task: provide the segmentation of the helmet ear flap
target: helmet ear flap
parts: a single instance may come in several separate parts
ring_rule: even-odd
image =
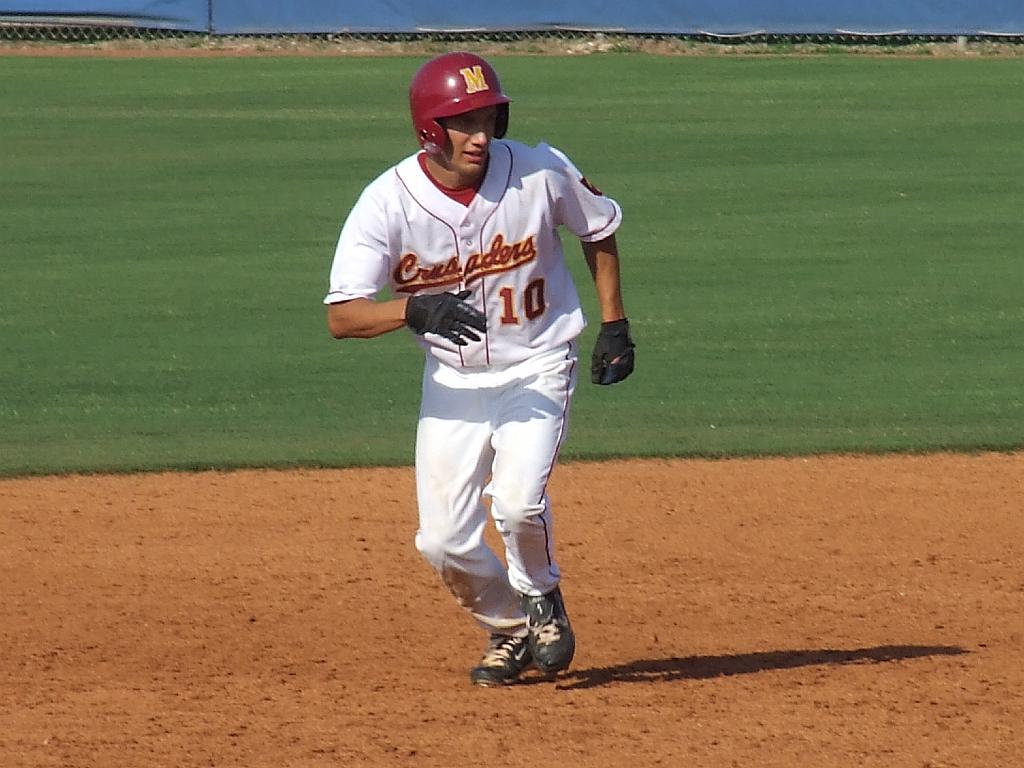
[[[437,120],[429,120],[426,125],[420,129],[418,138],[421,146],[425,151],[431,154],[442,154],[447,143],[447,136],[443,127]]]
[[[508,128],[509,120],[509,103],[496,104],[495,138],[501,139],[505,136]]]

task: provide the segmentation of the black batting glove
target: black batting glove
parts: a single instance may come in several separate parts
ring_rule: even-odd
[[[460,346],[465,346],[471,341],[479,341],[481,337],[475,332],[486,333],[486,317],[464,301],[472,293],[467,289],[455,294],[449,293],[414,295],[408,299],[405,312],[405,324],[418,335],[433,333],[441,336]]]
[[[624,319],[602,323],[593,351],[591,367],[591,380],[594,384],[609,385],[623,380],[631,374],[634,368],[634,352],[635,346],[630,336],[628,319]]]

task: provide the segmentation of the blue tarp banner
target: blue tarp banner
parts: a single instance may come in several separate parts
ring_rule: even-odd
[[[775,34],[910,34],[927,35],[1024,34],[1024,0],[761,0],[591,1],[558,3],[523,0],[507,3],[460,4],[435,0],[300,0],[271,2],[266,0],[173,0],[85,2],[41,2],[0,0],[0,18],[46,20],[59,24],[62,20],[92,20],[220,34],[327,33],[353,32],[512,31],[598,30],[637,33],[738,35],[754,33]]]
[[[208,0],[152,0],[145,2],[126,0],[113,0],[85,2],[65,2],[22,0],[0,0],[0,19],[47,22],[54,24],[84,22],[127,25],[148,28],[194,31],[209,31],[211,4]]]

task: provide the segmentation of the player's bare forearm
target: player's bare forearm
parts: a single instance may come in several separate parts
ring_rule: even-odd
[[[614,235],[603,240],[595,242],[582,242],[583,253],[593,278],[601,313],[601,322],[610,322],[625,318],[626,314],[622,297],[619,259],[617,243]]]
[[[327,323],[329,332],[336,338],[372,338],[405,326],[405,311],[407,299],[401,298],[384,301],[375,301],[368,299],[359,299],[328,305],[327,312]]]

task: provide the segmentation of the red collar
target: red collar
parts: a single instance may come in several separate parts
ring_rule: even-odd
[[[426,152],[420,152],[417,157],[420,166],[427,177],[435,186],[447,196],[463,205],[467,207],[471,204],[483,182],[483,176],[476,185],[454,189],[442,185],[430,172],[426,164]]]

